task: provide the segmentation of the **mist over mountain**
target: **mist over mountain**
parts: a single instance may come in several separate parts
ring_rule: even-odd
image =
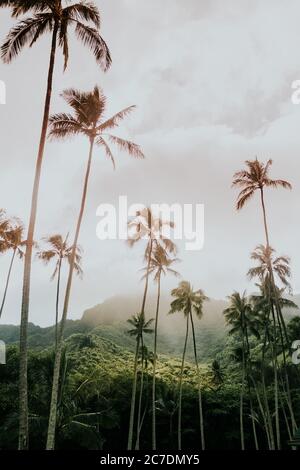
[[[104,302],[84,311],[81,320],[68,320],[66,325],[65,338],[77,335],[91,334],[109,341],[125,349],[133,352],[135,348],[135,339],[127,334],[129,327],[127,321],[130,316],[139,312],[141,300],[138,296],[120,296],[109,297]],[[225,345],[227,329],[225,324],[223,312],[229,303],[225,300],[218,300],[212,299],[204,303],[202,319],[195,319],[195,325],[197,346],[201,362],[210,362]],[[185,321],[182,314],[178,313],[169,315],[171,297],[162,295],[160,305],[158,347],[161,355],[177,357],[181,356],[185,332]],[[36,348],[50,347],[53,342],[55,330],[54,326],[44,328],[30,323],[29,328],[29,346]],[[19,327],[12,325],[0,325],[0,338],[7,343],[17,343],[19,339]],[[146,306],[146,313],[147,319],[154,318],[156,309],[156,295],[149,295]],[[284,315],[287,321],[300,312],[296,309],[289,309],[284,311]],[[191,337],[186,354],[189,359],[193,359]],[[146,345],[152,350],[152,335],[148,335],[145,339]],[[300,306],[300,295],[296,295],[291,299]]]

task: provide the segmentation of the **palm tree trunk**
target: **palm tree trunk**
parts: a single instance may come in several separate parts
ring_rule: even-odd
[[[189,329],[189,315],[187,316],[186,333],[183,352],[180,376],[179,389],[179,393],[178,414],[178,450],[183,450],[181,449],[182,443],[181,429],[182,421],[182,394],[183,376],[185,360],[187,344]]]
[[[282,350],[283,362],[283,366],[285,378],[285,385],[282,379],[283,392],[285,393],[286,391],[286,399],[291,418],[293,432],[297,429],[297,425],[294,413],[291,394],[290,385],[287,366],[285,346],[284,341],[282,328],[281,323],[280,315],[278,315],[278,311],[275,304],[275,308],[277,315],[278,328],[280,336],[280,341]]]
[[[271,304],[272,314],[274,329],[274,340],[271,347],[272,351],[273,360],[274,376],[274,391],[275,413],[275,426],[276,432],[277,450],[280,450],[281,446],[280,430],[279,411],[279,397],[278,374],[278,370],[277,351],[276,344],[277,332],[275,315],[273,303],[271,298]]]
[[[251,388],[249,382],[248,383],[249,396],[250,406],[251,419],[253,434],[254,442],[256,451],[259,450],[258,440],[257,436],[256,427],[254,416],[253,400],[252,399],[251,392]]]
[[[57,282],[56,297],[56,309],[55,328],[55,350],[57,349],[58,339],[58,329],[59,309],[59,304],[60,286],[61,272],[62,258],[60,257],[58,268]]]
[[[148,291],[149,279],[149,275],[151,258],[153,246],[153,240],[151,237],[150,242],[149,250],[148,254],[147,267],[146,276],[145,285],[142,303],[141,312],[143,315],[145,312],[145,308],[147,295]]]
[[[133,433],[134,420],[135,408],[136,391],[137,373],[137,364],[136,362],[134,370],[134,379],[132,391],[131,405],[130,414],[129,427],[128,442],[127,449],[132,451]],[[150,243],[148,254],[148,258],[146,276],[144,291],[141,310],[141,314],[145,314],[145,308],[148,290],[150,265],[153,243],[152,237]],[[136,360],[137,361],[137,357]]]
[[[289,344],[289,340],[284,319],[281,310],[278,297],[277,292],[274,276],[272,265],[270,265],[269,268],[272,285],[274,292],[275,303],[275,307],[278,318],[278,324],[281,337],[282,339],[282,334],[281,327],[283,328],[287,344]],[[292,402],[290,389],[289,378],[287,372],[285,357],[285,353],[283,350],[284,360],[284,364],[286,383],[288,404],[291,415],[293,430],[295,430],[297,426],[295,419]],[[268,249],[270,247],[270,243],[265,205],[263,188],[260,188],[261,202],[263,214],[265,233],[267,245]],[[279,446],[280,444],[280,438],[277,431],[277,442],[279,438]],[[273,375],[276,376],[276,382],[277,380],[277,372]],[[278,401],[278,389],[276,395]],[[277,415],[277,421],[279,418]]]
[[[252,372],[251,353],[249,339],[247,324],[245,326],[245,335],[247,351],[247,359],[248,357],[247,366],[247,381],[249,397],[250,405],[251,421],[252,425],[253,435],[255,446],[255,450],[259,450],[258,440],[257,437],[256,426],[254,416],[254,410],[253,406],[252,393],[250,380],[250,376]]]
[[[54,68],[56,51],[58,29],[58,25],[56,22],[53,29],[51,50],[48,74],[47,88],[44,109],[44,113],[38,153],[36,164],[35,175],[32,196],[30,218],[27,237],[24,266],[20,331],[20,354],[19,377],[19,450],[27,450],[29,445],[28,426],[28,385],[27,380],[28,346],[27,341],[28,331],[28,321],[30,293],[31,267],[34,233],[37,213],[37,207],[40,179],[49,118]]]
[[[280,402],[284,418],[286,425],[289,438],[290,441],[291,439],[292,441],[293,437],[290,426],[288,420],[287,415],[285,410],[285,406],[283,401],[280,395]]]
[[[244,405],[244,397],[245,377],[245,358],[244,337],[244,332],[242,332],[243,336],[242,357],[242,383],[240,395],[240,428],[241,446],[241,450],[244,451],[245,449],[244,427],[244,409],[243,411]]]
[[[264,429],[266,434],[269,450],[273,449],[272,448],[270,437],[269,428],[267,419],[265,411],[262,404],[257,386],[254,379],[251,373],[249,377],[252,382],[256,396],[260,411],[263,419],[264,425]]]
[[[130,411],[129,428],[128,439],[127,450],[132,450],[133,434],[134,419],[135,409],[136,392],[137,384],[137,375],[138,357],[140,342],[140,336],[138,336],[137,339],[134,367],[133,378],[133,385],[132,389],[131,406]]]
[[[197,372],[198,390],[199,407],[200,425],[201,447],[202,450],[205,450],[205,445],[204,426],[203,414],[202,401],[202,397],[200,379],[200,374],[198,361],[196,345],[195,331],[193,318],[192,313],[190,310],[190,314],[192,329],[193,343],[195,360]]]
[[[140,440],[141,423],[142,405],[143,392],[144,384],[144,349],[143,334],[141,337],[141,346],[142,356],[141,361],[142,359],[141,376],[140,384],[139,401],[138,405],[137,426],[137,434],[136,441],[135,450],[139,450]]]
[[[69,265],[69,271],[65,295],[62,318],[61,321],[57,347],[55,357],[52,388],[50,410],[47,439],[47,444],[46,446],[47,450],[53,450],[55,445],[55,434],[57,414],[57,404],[59,384],[60,368],[63,343],[64,330],[68,312],[68,309],[73,277],[76,254],[77,247],[82,221],[86,202],[87,192],[92,160],[94,143],[94,138],[90,138],[90,147],[88,160],[84,183],[80,209],[77,224]]]
[[[159,315],[160,297],[161,277],[159,272],[158,283],[157,299],[156,312],[155,322],[154,341],[154,353],[153,370],[152,393],[152,450],[156,450],[156,393],[156,367],[157,345],[158,320]]]
[[[10,263],[8,272],[7,277],[4,293],[0,309],[0,320],[2,315],[4,307],[8,289],[10,278],[14,261],[16,253],[17,250],[15,249],[14,248],[13,253]]]
[[[149,390],[148,375],[146,375],[146,398],[145,402],[144,411],[142,417],[140,421],[140,425],[139,430],[141,432],[146,415],[148,409],[149,395]],[[145,366],[146,368],[146,365]]]
[[[270,309],[268,309],[268,313],[265,321],[264,334],[264,338],[262,350],[262,361],[261,374],[263,391],[263,395],[266,411],[266,417],[268,425],[269,431],[270,444],[271,446],[270,450],[275,450],[275,441],[272,421],[268,398],[267,394],[267,390],[265,380],[265,362],[266,362],[265,358],[267,346],[267,340],[270,344],[269,333],[269,327]]]
[[[266,211],[264,199],[264,195],[263,188],[260,189],[261,202],[263,214],[263,218],[265,235],[266,239],[267,247],[270,247],[269,237],[267,220],[266,213]]]
[[[280,333],[281,335],[281,327],[283,328],[284,334],[288,345],[290,344],[285,323],[282,313],[279,301],[276,287],[274,277],[273,269],[271,265],[269,267],[270,276],[274,293],[275,307],[278,318],[278,322]],[[286,367],[285,358],[284,359],[284,364],[286,381],[288,405],[291,416],[293,430],[297,429],[297,422],[296,424],[293,408],[290,389],[289,380]],[[263,214],[264,225],[267,247],[270,247],[268,228],[267,221],[265,204],[264,199],[264,195],[263,188],[260,188],[261,202]]]

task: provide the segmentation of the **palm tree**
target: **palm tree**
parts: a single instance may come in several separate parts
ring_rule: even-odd
[[[150,259],[148,274],[154,275],[154,280],[157,284],[157,297],[156,310],[154,334],[154,356],[153,369],[152,392],[152,449],[156,451],[156,372],[157,350],[157,346],[158,324],[160,303],[161,287],[161,275],[165,276],[169,273],[177,277],[180,276],[178,272],[171,268],[174,263],[180,261],[176,258],[170,258],[164,248],[159,244],[154,250]]]
[[[225,376],[223,369],[221,366],[219,361],[215,359],[216,360],[213,360],[211,367],[212,378],[212,382],[218,387],[219,387],[223,384]]]
[[[269,170],[272,164],[272,160],[268,160],[266,164],[260,162],[257,158],[252,161],[246,161],[247,168],[234,174],[233,186],[242,188],[238,196],[236,208],[240,211],[244,206],[254,195],[259,190],[263,214],[264,226],[267,245],[268,247],[270,245],[269,240],[269,236],[266,213],[264,198],[264,192],[265,188],[275,188],[281,187],[287,189],[293,189],[290,183],[284,180],[279,179],[275,180],[269,177]]]
[[[75,36],[87,47],[91,50],[97,62],[103,70],[107,70],[111,63],[110,52],[105,42],[99,33],[100,23],[100,15],[98,9],[92,2],[83,0],[75,3],[61,0],[25,0],[1,0],[0,7],[12,7],[12,16],[17,18],[32,11],[32,16],[26,17],[17,23],[10,31],[1,49],[3,62],[9,63],[18,56],[21,50],[27,45],[31,46],[46,33],[52,34],[50,55],[42,126],[36,163],[26,247],[24,267],[20,333],[20,375],[19,379],[20,401],[19,449],[28,449],[28,401],[27,378],[27,336],[32,254],[34,233],[36,220],[39,188],[47,131],[52,92],[52,86],[56,54],[58,46],[62,48],[64,59],[64,68],[66,69],[69,57],[68,34],[71,26],[75,27]]]
[[[39,259],[43,261],[46,265],[53,260],[55,261],[55,267],[50,280],[57,278],[56,297],[56,305],[55,328],[55,348],[57,348],[58,336],[59,301],[60,295],[61,272],[62,268],[62,264],[65,259],[70,264],[72,250],[73,246],[67,244],[68,234],[65,239],[59,234],[55,234],[44,239],[47,245],[44,250],[38,252],[37,255]],[[80,247],[77,246],[75,257],[74,269],[77,275],[81,277],[83,273],[81,266],[82,251]]]
[[[155,217],[150,208],[145,208],[136,212],[136,216],[128,222],[129,233],[128,242],[129,246],[132,247],[142,240],[146,239],[147,241],[145,252],[145,260],[147,263],[147,268],[145,278],[145,285],[141,311],[144,313],[148,289],[149,278],[150,262],[154,247],[161,246],[169,253],[174,254],[176,253],[176,246],[164,233],[164,228],[169,227],[174,228],[174,223],[169,221],[163,221],[160,217]]]
[[[19,220],[11,222],[11,220],[7,225],[5,222],[1,222],[2,228],[6,224],[6,229],[4,233],[3,230],[0,236],[0,253],[11,251],[12,255],[7,275],[5,287],[1,305],[0,310],[0,319],[3,312],[8,289],[11,275],[15,258],[23,259],[24,253],[24,249],[26,246],[26,242],[23,238],[24,234],[24,226]]]
[[[186,332],[182,360],[180,376],[179,391],[178,418],[178,449],[181,450],[181,445],[182,441],[181,436],[182,406],[182,392],[183,376],[187,343],[189,331],[189,321],[191,321],[193,341],[194,353],[197,372],[198,386],[199,412],[200,425],[201,445],[203,451],[205,448],[204,425],[203,421],[202,398],[200,379],[200,374],[197,353],[193,314],[194,312],[197,318],[201,319],[203,314],[203,303],[208,300],[202,290],[193,291],[193,289],[189,282],[185,281],[181,281],[178,288],[172,290],[171,295],[176,298],[171,303],[170,315],[176,312],[183,312],[184,316],[186,319]]]
[[[142,347],[142,352],[144,347],[143,336],[145,334],[150,334],[154,332],[150,327],[153,322],[153,318],[147,321],[143,312],[138,314],[133,316],[129,319],[127,321],[132,327],[128,332],[129,335],[136,338],[136,346],[134,363],[133,380],[132,395],[131,399],[130,416],[129,427],[128,446],[128,450],[132,450],[133,433],[133,429],[135,406],[137,384],[137,378],[138,360],[140,351],[140,347]],[[140,431],[139,426],[138,431]]]
[[[82,135],[88,138],[89,142],[89,152],[80,209],[71,253],[69,261],[69,271],[65,296],[62,317],[58,339],[54,371],[47,442],[47,449],[53,449],[55,440],[55,430],[57,403],[57,399],[60,365],[60,360],[65,324],[67,318],[69,302],[76,257],[76,253],[81,226],[85,208],[89,180],[93,153],[95,145],[103,148],[106,155],[112,162],[115,167],[115,160],[111,148],[106,140],[106,138],[113,144],[117,145],[121,150],[125,150],[129,155],[138,158],[145,158],[140,148],[137,144],[107,133],[108,130],[118,127],[119,122],[133,110],[134,106],[124,109],[106,121],[104,115],[106,107],[106,99],[101,90],[96,85],[92,92],[81,92],[73,89],[65,90],[62,96],[72,109],[74,114],[66,114],[62,113],[54,115],[50,117],[50,137],[53,139],[63,139],[78,135]]]
[[[276,188],[281,187],[287,189],[293,189],[290,183],[284,180],[278,179],[274,180],[269,177],[269,171],[272,164],[272,160],[268,160],[266,164],[260,162],[257,158],[252,161],[246,161],[246,169],[235,173],[232,186],[242,188],[238,196],[236,208],[240,211],[244,206],[254,195],[258,191],[259,191],[262,210],[264,227],[266,242],[266,249],[269,250],[270,246],[270,241],[264,196],[264,192],[265,188]],[[285,324],[278,299],[276,295],[276,289],[272,264],[268,266],[270,281],[270,288],[268,293],[269,299],[269,304],[273,316],[273,300],[275,306],[279,329],[283,328],[287,343],[289,341]],[[278,447],[280,447],[279,424],[279,418],[277,413],[276,419],[277,423],[277,435]],[[271,291],[275,292],[275,298],[271,300]],[[287,387],[289,391],[289,384],[287,380]],[[276,349],[276,344],[273,345]]]
[[[234,173],[233,186],[236,187],[242,188],[238,196],[236,206],[237,210],[241,210],[244,206],[254,195],[256,191],[259,191],[261,204],[262,208],[264,228],[266,241],[266,250],[270,250],[270,241],[264,196],[264,192],[265,188],[277,188],[281,187],[287,189],[293,189],[290,183],[284,180],[278,179],[274,180],[269,177],[269,171],[272,164],[272,160],[268,160],[266,164],[260,162],[257,158],[252,161],[246,161],[247,169]],[[287,334],[283,317],[277,300],[275,299],[276,310],[282,324],[285,334]],[[275,290],[275,284],[272,266],[270,264],[269,269],[271,282]],[[288,337],[286,337],[286,338],[288,342]]]
[[[241,334],[242,340],[242,346],[241,350],[242,354],[242,380],[240,398],[240,425],[241,449],[245,451],[244,422],[244,404],[245,384],[247,363],[249,358],[250,350],[248,336],[248,331],[258,337],[258,333],[256,327],[251,304],[246,296],[245,291],[242,296],[238,292],[234,292],[229,298],[230,303],[229,307],[225,309],[223,313],[227,324],[231,327],[229,334],[234,334],[236,333]],[[254,427],[254,436],[256,436],[255,425]]]
[[[286,386],[286,391],[284,394],[287,399],[287,404],[290,412],[293,430],[297,427],[294,414],[287,367],[286,350],[290,348],[285,322],[281,313],[283,306],[297,308],[295,304],[287,299],[283,299],[282,294],[287,287],[290,292],[290,286],[289,279],[291,275],[290,266],[290,259],[286,256],[281,256],[275,257],[275,250],[269,246],[258,245],[250,257],[259,264],[248,271],[248,275],[250,279],[257,277],[261,283],[261,296],[252,296],[255,301],[256,308],[262,307],[263,312],[267,312],[265,316],[265,335],[264,348],[266,348],[268,336],[271,340],[271,345],[274,353],[273,358],[273,363],[277,366],[277,330],[279,333],[279,338],[281,346]],[[278,410],[276,414],[277,428],[277,441],[280,442],[279,419]],[[269,318],[271,314],[273,322],[273,335],[271,336],[269,332]],[[274,276],[282,283],[284,289],[279,289],[275,283]],[[275,387],[278,387],[277,370],[274,370],[274,375]],[[279,407],[279,401],[278,390],[275,389],[276,397],[276,406]],[[275,319],[274,304],[276,308],[276,312],[280,314]],[[270,266],[272,270],[273,277],[270,276]]]
[[[251,254],[251,259],[257,262],[259,264],[257,266],[249,269],[248,274],[250,279],[257,277],[262,281],[268,279],[269,275],[269,266],[271,265],[272,269],[274,273],[282,283],[286,287],[290,288],[290,284],[288,279],[291,277],[290,262],[289,257],[285,256],[281,256],[274,258],[275,250],[270,246],[258,245],[255,249]]]
[[[141,313],[144,314],[148,290],[151,258],[154,247],[162,246],[167,252],[175,254],[176,250],[176,246],[169,238],[165,236],[164,229],[166,227],[174,227],[173,223],[169,221],[163,221],[160,217],[155,217],[152,213],[151,208],[145,208],[136,212],[136,216],[128,222],[129,233],[128,234],[128,244],[131,247],[142,240],[146,239],[147,241],[144,258],[147,264],[146,273],[144,277],[145,283],[141,309]],[[128,450],[132,450],[132,443],[134,420],[135,398],[132,390],[132,405],[130,413],[130,418],[128,440]]]

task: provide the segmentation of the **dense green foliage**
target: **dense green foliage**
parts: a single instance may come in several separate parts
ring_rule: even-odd
[[[67,326],[67,335],[61,375],[57,440],[56,448],[109,449],[126,448],[133,368],[134,346],[129,335],[124,335],[125,325],[92,329],[80,321],[68,321]],[[239,399],[241,376],[241,367],[237,355],[240,342],[238,337],[225,336],[223,348],[208,362],[200,366],[206,442],[207,449],[238,449],[240,445],[239,422]],[[30,325],[29,381],[30,433],[31,448],[44,448],[46,438],[54,357],[52,346],[42,347],[54,340],[54,328],[41,328]],[[157,364],[157,429],[159,449],[176,449],[177,441],[176,433],[178,380],[181,362],[179,357],[161,354]],[[18,379],[18,347],[12,344],[8,348],[6,366],[0,366],[0,417],[2,425],[0,432],[0,449],[11,449],[17,447]],[[199,447],[197,404],[197,377],[194,364],[187,362],[184,370],[182,439],[184,449],[191,449]],[[148,364],[144,382],[143,412],[146,411],[140,438],[142,449],[151,449],[151,419],[150,406],[151,384],[151,364]],[[249,407],[246,393],[245,426],[246,449],[254,448]],[[1,326],[0,335],[11,342],[17,341],[18,327]],[[289,332],[293,340],[299,338],[300,318],[296,317],[289,322]],[[262,425],[257,414],[257,429],[260,448],[267,447]],[[291,367],[289,372],[292,379],[292,387],[299,389],[300,381],[296,370]],[[285,429],[284,416],[281,416],[283,441],[283,447],[287,447],[288,436]],[[251,337],[254,354],[259,355],[259,344],[255,338]],[[296,419],[300,420],[299,391],[295,408],[299,414]],[[270,366],[266,379],[272,382],[272,371]],[[272,387],[267,390],[272,408]],[[107,337],[113,338],[113,330],[116,334],[114,343]],[[183,346],[180,342],[177,348],[178,354]],[[209,354],[214,354],[214,346]]]

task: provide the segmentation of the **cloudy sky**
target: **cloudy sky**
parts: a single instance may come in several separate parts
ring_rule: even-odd
[[[243,161],[256,157],[275,160],[271,175],[289,180],[294,186],[293,192],[285,191],[270,192],[266,195],[272,245],[281,253],[291,255],[294,292],[300,292],[299,226],[299,195],[300,107],[291,103],[292,81],[300,79],[299,30],[300,5],[298,0],[289,0],[288,5],[280,0],[133,0],[95,1],[102,13],[102,34],[112,50],[113,66],[107,74],[101,72],[88,52],[72,38],[70,66],[63,75],[61,54],[56,64],[52,112],[66,111],[66,106],[58,94],[70,86],[88,90],[98,83],[108,97],[107,116],[131,104],[137,104],[136,112],[122,124],[118,135],[130,138],[142,146],[147,160],[135,161],[115,150],[117,169],[115,173],[100,149],[95,152],[86,212],[80,242],[84,249],[84,279],[74,284],[70,309],[70,318],[79,318],[84,310],[115,294],[134,293],[141,294],[140,274],[142,246],[131,251],[123,241],[99,241],[96,237],[96,208],[102,203],[116,204],[120,195],[127,195],[129,203],[197,203],[205,205],[205,244],[203,250],[186,252],[180,242],[180,272],[196,286],[203,288],[210,297],[223,298],[234,290],[254,289],[245,277],[250,264],[249,254],[257,244],[263,241],[262,220],[256,197],[239,215],[234,210],[235,191],[231,189],[232,174],[243,166]],[[0,79],[5,81],[7,88],[7,105],[0,105],[1,133],[1,168],[0,205],[11,215],[17,215],[27,224],[31,191],[44,97],[50,40],[48,35],[30,50],[26,50],[9,66],[0,64]],[[51,234],[73,232],[80,201],[88,144],[83,138],[64,143],[47,143],[41,184],[36,239]],[[45,325],[53,323],[55,284],[49,282],[52,267],[46,268],[35,260],[33,267],[30,316],[32,322]],[[22,267],[19,261],[14,272],[2,323],[19,323]],[[4,37],[12,23],[7,12],[2,10],[0,14],[0,37]],[[10,257],[1,256],[1,290],[4,284]],[[178,281],[168,278],[163,284],[168,290]]]

